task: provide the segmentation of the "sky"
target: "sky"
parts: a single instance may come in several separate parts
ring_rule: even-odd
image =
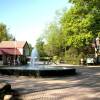
[[[3,23],[7,25],[8,31],[11,34],[17,39],[15,40],[22,41],[26,41],[32,45],[33,46],[35,45],[36,41],[38,38],[44,31],[46,27],[46,25],[53,21],[56,16],[56,11],[58,11],[62,10],[66,7],[68,8],[72,5],[70,5],[67,0],[0,0],[0,23]]]

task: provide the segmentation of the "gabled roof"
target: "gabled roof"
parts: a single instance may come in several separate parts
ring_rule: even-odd
[[[15,48],[11,48],[7,49],[8,48],[1,49],[0,47],[0,55],[6,54],[11,55],[21,55],[20,51],[19,50]]]
[[[0,48],[23,48],[27,42],[25,41],[2,41],[0,44]]]

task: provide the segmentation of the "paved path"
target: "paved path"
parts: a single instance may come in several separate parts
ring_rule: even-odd
[[[68,77],[64,77],[46,78],[36,78],[32,77],[18,76],[11,76],[3,75],[5,76],[0,75],[0,82],[6,82],[10,83],[13,89],[17,90],[20,95],[16,97],[24,100],[100,100],[100,68],[99,66],[97,67],[84,67],[82,68],[78,67],[77,69],[78,75]],[[14,96],[13,98],[15,98]]]

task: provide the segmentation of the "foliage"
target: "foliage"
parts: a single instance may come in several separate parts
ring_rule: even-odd
[[[10,33],[9,35],[8,30],[5,24],[1,23],[0,24],[0,41],[2,41],[14,39],[14,38]]]
[[[77,59],[76,59],[78,56],[78,52],[76,48],[71,47],[70,49],[65,52],[65,54],[64,59],[66,63],[68,63],[75,64],[75,63]]]
[[[93,39],[100,35],[100,0],[69,0],[70,3],[72,3],[72,7],[69,10],[65,9],[62,15],[60,15],[58,22],[54,22],[50,23],[45,32],[43,33],[45,34],[44,36],[45,40],[46,38],[47,44],[43,44],[44,50],[47,55],[52,56],[59,56],[66,60],[68,63],[69,57],[73,62],[71,63],[73,63],[77,62],[78,64],[80,58],[84,55],[84,56],[88,54],[91,50],[91,46]]]
[[[70,49],[66,51],[64,59],[66,63],[71,64],[80,64],[80,60],[81,58],[85,59],[86,58],[86,54],[85,56],[84,52],[80,52],[76,49],[78,48],[71,47]]]
[[[100,6],[98,6],[98,2],[100,5],[100,1],[98,0],[69,0],[70,2],[74,4],[74,5],[70,10],[65,12],[62,17],[60,22],[61,24],[62,30],[66,37],[66,45],[68,45],[79,48],[84,47],[87,45],[89,45],[92,41],[93,38],[97,36],[97,35],[100,31]]]
[[[50,23],[50,24],[45,32],[45,38],[47,42],[47,43],[44,48],[45,48],[45,52],[50,56],[60,55],[59,54],[61,50],[61,47],[62,43],[61,34],[59,26],[58,27],[56,23]]]
[[[37,39],[36,46],[37,49],[40,57],[42,57],[46,56],[45,52],[44,51],[44,42],[42,37],[41,37]]]

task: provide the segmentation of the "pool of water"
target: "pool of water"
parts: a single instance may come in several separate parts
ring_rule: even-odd
[[[1,74],[14,75],[20,75],[29,76],[29,75],[37,77],[38,76],[59,76],[72,75],[76,74],[76,69],[74,68],[69,68],[61,66],[56,66],[42,65],[37,65],[35,66],[21,66],[17,67],[19,66],[13,67],[14,66],[4,67],[0,68],[0,72]]]
[[[4,67],[0,68],[1,69],[10,69],[23,70],[59,70],[66,69],[70,69],[70,68],[58,66],[54,66],[44,65],[36,65],[35,67],[33,66],[19,66],[15,67],[13,66],[9,67],[11,66],[7,67]]]

